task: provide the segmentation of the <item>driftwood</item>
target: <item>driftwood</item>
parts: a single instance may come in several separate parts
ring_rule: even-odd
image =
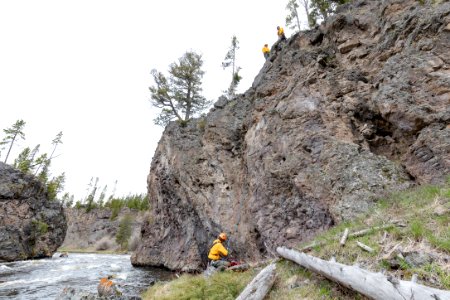
[[[266,295],[271,288],[275,280],[276,276],[276,264],[272,263],[259,272],[257,276],[249,283],[243,291],[235,300],[260,300],[264,299]]]
[[[343,246],[345,245],[349,232],[349,229],[347,228],[345,228],[344,233],[340,241],[340,245]]]
[[[400,224],[389,224],[381,226],[377,226],[365,229],[355,232],[351,233],[347,233],[347,236],[345,233],[348,229],[346,228],[342,237],[340,241],[341,246],[345,245],[345,243],[348,238],[352,238],[359,237],[366,235],[366,234],[381,230],[390,228],[396,226],[397,226],[401,227],[405,225],[398,223]],[[323,241],[315,241],[301,248],[297,248],[295,249],[301,252],[306,252],[317,246],[321,246],[325,244],[325,242]]]
[[[305,246],[297,250],[303,252],[305,251],[308,251],[317,246],[321,246],[325,244],[325,243],[321,241],[322,242],[312,242],[312,243]]]
[[[396,226],[396,224],[388,224],[386,225],[373,227],[362,230],[352,233],[349,234],[349,237],[360,237],[372,232],[381,230],[390,228]],[[399,226],[398,223],[397,226]]]
[[[405,281],[386,276],[380,273],[374,273],[354,266],[350,266],[334,262],[325,261],[321,259],[283,247],[278,247],[277,250],[280,256],[293,261],[300,265],[348,288],[354,290],[371,299],[390,300],[420,299],[423,300],[450,300],[450,291],[441,290],[432,288],[409,281]]]
[[[370,247],[358,241],[356,242],[359,247],[366,251],[371,253],[374,252],[374,251],[375,250]]]

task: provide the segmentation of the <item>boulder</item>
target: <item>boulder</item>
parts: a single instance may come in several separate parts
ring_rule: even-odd
[[[71,287],[65,287],[61,292],[56,298],[56,300],[106,300],[104,299],[113,300],[140,300],[143,298],[136,296],[113,295],[109,296],[100,296],[96,294],[91,292],[73,288]]]
[[[23,173],[3,163],[0,163],[0,260],[7,261],[12,261],[36,258],[51,257],[62,243],[66,233],[67,226],[66,221],[61,204],[56,201],[49,201],[47,197],[46,187],[38,179],[31,175]]]
[[[361,44],[361,43],[358,39],[355,39],[348,41],[343,44],[339,46],[338,47],[339,50],[341,54],[344,54],[349,52],[355,48],[360,46]]]

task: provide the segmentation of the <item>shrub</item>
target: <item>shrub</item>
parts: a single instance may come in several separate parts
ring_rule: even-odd
[[[95,246],[95,250],[100,251],[108,250],[112,248],[114,245],[114,243],[109,236],[106,236],[100,239],[100,240],[96,242]]]
[[[118,231],[116,235],[116,242],[120,245],[122,250],[124,250],[128,248],[128,242],[130,238],[132,230],[132,224],[133,220],[132,215],[128,214],[122,218],[120,222]]]
[[[207,119],[203,118],[199,120],[197,125],[200,131],[204,131],[206,126],[206,120]]]
[[[42,235],[46,234],[48,231],[48,224],[47,224],[44,222],[38,220],[34,220],[32,221],[35,231],[36,232]]]

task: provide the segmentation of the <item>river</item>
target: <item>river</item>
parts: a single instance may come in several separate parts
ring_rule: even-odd
[[[173,274],[165,270],[150,268],[136,268],[131,265],[129,255],[89,254],[82,254],[70,253],[68,258],[60,258],[58,253],[51,258],[4,263],[0,263],[0,299],[18,299],[22,300],[45,299],[54,299],[66,286],[96,293],[99,279],[108,275],[115,275],[113,281],[125,295],[138,295],[155,281],[172,279]]]

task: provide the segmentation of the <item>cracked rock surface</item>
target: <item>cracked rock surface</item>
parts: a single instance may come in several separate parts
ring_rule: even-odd
[[[278,49],[276,44],[249,91],[228,101],[222,97],[205,117],[189,122],[185,128],[173,123],[166,128],[153,158],[147,182],[153,216],[141,228],[143,240],[132,257],[132,264],[162,266],[175,270],[194,271],[204,268],[210,243],[220,231],[229,233],[233,255],[243,260],[255,260],[272,254],[278,245],[294,246],[332,225],[367,211],[382,195],[418,184],[442,182],[450,170],[450,1],[434,5],[421,5],[415,0],[394,0],[372,1],[358,0],[340,7],[338,12],[317,28],[296,34]]]
[[[66,233],[67,225],[62,206],[59,202],[48,200],[45,186],[32,175],[25,174],[15,169],[10,166],[0,162],[0,261],[12,261],[37,258],[51,257],[56,250],[63,242]]]

